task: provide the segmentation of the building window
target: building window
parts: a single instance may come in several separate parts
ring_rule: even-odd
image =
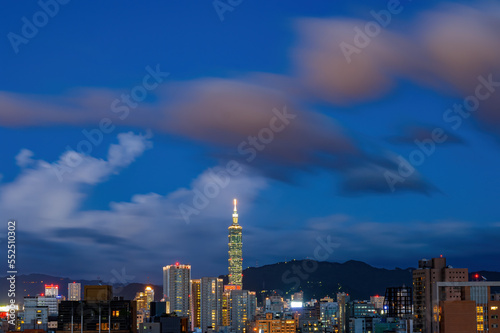
[[[119,311],[117,310],[115,311],[113,311],[112,314],[113,317],[119,317]]]

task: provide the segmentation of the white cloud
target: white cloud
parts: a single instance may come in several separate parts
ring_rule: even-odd
[[[16,163],[19,167],[24,168],[34,163],[34,160],[31,158],[35,155],[34,154],[33,152],[27,149],[21,149],[21,150],[15,157]]]
[[[17,219],[20,232],[28,233],[23,236],[30,243],[25,246],[22,256],[27,269],[37,272],[45,270],[44,258],[51,257],[51,261],[64,266],[67,272],[79,272],[79,262],[94,260],[94,269],[105,274],[108,269],[117,268],[127,263],[135,268],[150,269],[143,260],[144,256],[165,258],[165,262],[192,260],[185,253],[202,253],[204,248],[221,246],[221,253],[225,253],[226,231],[231,222],[232,200],[235,196],[241,200],[240,210],[248,210],[259,191],[268,186],[264,178],[252,175],[242,168],[240,175],[229,177],[225,176],[219,179],[219,184],[223,184],[218,194],[208,199],[208,203],[192,216],[190,225],[186,223],[179,210],[180,204],[193,206],[193,199],[198,190],[204,192],[208,184],[214,184],[214,174],[223,170],[219,168],[209,168],[193,180],[189,187],[181,188],[164,195],[155,193],[135,194],[130,201],[110,203],[109,209],[99,210],[82,210],[81,205],[91,187],[103,182],[129,165],[147,149],[151,146],[151,142],[142,136],[129,133],[118,134],[118,143],[110,146],[106,160],[78,154],[76,160],[81,161],[64,175],[63,182],[59,181],[54,168],[66,167],[69,152],[63,153],[57,162],[34,161],[32,168],[22,170],[18,177],[10,183],[0,185],[0,217],[4,220],[11,218]],[[208,257],[205,269],[215,270]],[[214,251],[213,256],[219,255]]]
[[[79,207],[85,195],[81,185],[93,185],[102,182],[110,176],[129,164],[149,147],[150,143],[142,136],[129,133],[118,134],[119,145],[111,145],[108,156],[108,161],[73,152],[65,152],[58,161],[51,163],[41,160],[35,161],[31,160],[32,152],[24,150],[15,157],[19,165],[35,164],[33,168],[23,170],[19,176],[12,182],[4,185],[0,188],[0,205],[2,212],[12,217],[25,220],[32,230],[52,225],[67,225],[67,220]],[[67,166],[69,157],[74,158],[77,162],[71,167]]]

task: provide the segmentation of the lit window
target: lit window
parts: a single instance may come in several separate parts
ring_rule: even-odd
[[[498,310],[498,306],[492,306],[491,305],[490,310]]]

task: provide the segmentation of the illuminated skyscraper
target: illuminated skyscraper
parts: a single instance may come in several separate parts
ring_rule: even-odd
[[[134,301],[136,301],[137,311],[138,315],[142,315],[142,318],[149,318],[150,314],[150,303],[155,301],[154,300],[154,291],[151,286],[147,286],[144,292],[137,292]],[[140,322],[137,323],[142,323],[142,321]]]
[[[229,303],[231,290],[224,290],[222,297],[222,326],[230,326],[230,305]]]
[[[71,301],[80,301],[81,299],[81,283],[78,283],[74,282],[72,283],[68,283],[68,300]]]
[[[201,300],[200,304],[201,322],[201,328],[202,332],[206,332],[209,328],[217,332],[222,325],[222,309],[223,287],[223,280],[215,277],[203,277],[201,280]]]
[[[169,304],[169,312],[175,312],[179,316],[185,316],[189,317],[190,313],[191,275],[191,265],[181,265],[177,263],[174,265],[170,265],[163,267],[163,295],[165,299]]]
[[[201,279],[192,279],[191,282],[191,291],[192,295],[191,300],[191,330],[193,331],[197,328],[201,328],[201,317],[200,313],[201,299]]]
[[[238,224],[237,203],[236,199],[234,199],[234,204],[233,221],[232,225],[228,228],[229,232],[229,244],[228,242],[229,250],[228,268],[229,272],[229,284],[237,286],[241,290],[242,286],[242,227]]]
[[[153,287],[147,286],[144,292],[146,296],[146,306],[148,314],[149,317],[150,307],[151,302],[154,302],[154,289],[151,288]]]
[[[256,293],[251,291],[245,290],[229,290],[228,306],[228,310],[230,325],[233,332],[238,333],[247,333],[247,323],[254,321],[256,310]]]

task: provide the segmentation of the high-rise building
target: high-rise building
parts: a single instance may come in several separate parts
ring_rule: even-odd
[[[433,291],[433,307],[439,308],[439,322],[432,322],[433,329],[432,333],[445,333],[468,332],[487,333],[500,333],[500,322],[499,318],[500,310],[500,301],[492,300],[491,287],[500,288],[500,281],[476,281],[472,282],[436,282]],[[445,300],[446,298],[444,287],[455,287],[460,289],[460,299]]]
[[[38,298],[43,296],[28,297],[24,297],[24,319],[21,325],[22,330],[31,329],[40,329],[47,330],[48,326],[49,311],[49,307],[46,305],[39,305],[39,301]],[[57,302],[56,305],[57,308]]]
[[[72,283],[68,283],[68,300],[71,301],[80,301],[81,299],[81,283],[78,283],[74,282]]]
[[[45,287],[45,297],[57,297],[59,294],[58,289],[58,285],[51,284],[49,285],[46,284]]]
[[[191,330],[193,331],[197,328],[201,328],[201,316],[200,312],[201,300],[201,279],[192,279],[191,282]]]
[[[151,303],[154,302],[154,291],[151,286],[147,286],[143,292],[137,292],[134,301],[136,301],[137,317],[137,322],[138,328],[144,322],[146,322],[150,317]]]
[[[231,290],[227,290],[225,289],[223,293],[222,300],[222,326],[229,327],[230,325],[230,296]]]
[[[238,223],[237,202],[234,198],[234,209],[232,217],[233,221],[232,225],[228,228],[229,238],[228,247],[229,245],[228,271],[229,269],[229,284],[238,286],[241,290],[242,286],[242,227]]]
[[[177,263],[174,265],[170,265],[163,267],[163,293],[164,299],[168,302],[169,306],[170,312],[175,312],[178,316],[189,317],[190,313],[191,277],[191,265],[181,265]]]
[[[217,332],[222,325],[222,309],[223,285],[223,280],[215,277],[203,277],[201,280],[201,285],[200,292],[201,296],[200,305],[201,320],[200,320],[202,332],[206,332],[210,328]]]
[[[324,297],[326,298],[321,299],[319,304],[320,306],[320,320],[324,328],[325,327],[331,327],[337,322],[338,304],[337,302],[334,302],[332,298]]]
[[[50,316],[57,315],[58,313],[58,299],[55,297],[48,297],[42,296],[38,295],[40,296],[29,297],[31,296],[25,297],[24,296],[25,307],[27,303],[30,308],[37,307],[46,307],[48,311],[47,313],[49,317]]]
[[[352,301],[347,303],[346,310],[346,315],[348,318],[355,317],[353,318],[369,317],[373,317],[377,316],[377,314],[373,304],[367,301]]]
[[[102,333],[106,332],[123,333],[137,333],[136,313],[135,302],[128,300],[84,300],[82,301],[62,301],[59,306],[59,315],[57,319],[57,333],[97,332]]]
[[[147,315],[147,297],[145,293],[141,291],[142,292],[137,292],[135,298],[134,296],[134,301],[136,301],[136,305],[138,318],[137,323],[139,324],[143,322],[143,320]]]
[[[146,286],[144,293],[145,293],[146,297],[146,303],[147,301],[146,309],[148,313],[148,317],[149,315],[151,302],[154,302],[154,289],[150,286]]]
[[[385,314],[389,317],[405,319],[407,318],[411,318],[413,314],[412,289],[403,285],[402,287],[394,287],[386,288],[386,291],[384,299],[384,304]]]
[[[413,270],[413,294],[414,326],[415,332],[422,332],[431,333],[439,331],[439,305],[433,306],[433,298],[437,292],[434,291],[437,282],[464,282],[468,281],[468,269],[464,268],[453,268],[446,265],[446,258],[441,257],[429,260],[425,259],[419,260],[419,269]],[[442,297],[441,301],[461,300],[461,287],[442,287],[439,291]]]
[[[264,303],[266,312],[272,312],[279,313],[284,311],[284,302],[282,297],[277,295],[273,295],[266,298]]]
[[[385,298],[385,296],[381,296],[377,295],[375,296],[370,296],[370,303],[372,303],[379,314],[383,310]]]
[[[236,333],[246,333],[248,323],[254,321],[256,310],[256,293],[251,291],[245,290],[231,290],[229,295],[228,304],[228,308],[230,324],[232,331]]]
[[[338,319],[338,329],[339,333],[346,333],[347,331],[348,326],[347,321],[348,323],[348,318],[346,314],[346,306],[347,304],[350,300],[349,294],[343,293],[337,293],[338,313],[337,317]]]

